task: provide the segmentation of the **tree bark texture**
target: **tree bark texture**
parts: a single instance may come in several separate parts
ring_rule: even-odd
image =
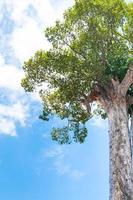
[[[126,106],[126,102],[121,102],[121,100],[115,103],[115,100],[112,104],[110,108],[108,113],[109,125],[110,155],[110,200],[133,200],[133,194],[132,192],[133,188],[131,179],[132,175],[132,156],[131,145],[129,136],[128,119],[127,111]]]
[[[133,200],[133,113],[131,113],[131,128],[129,131],[129,123],[128,125],[129,115],[128,110],[133,104],[133,99],[132,95],[128,95],[127,92],[129,88],[133,82],[133,63],[131,63],[123,80],[120,82],[118,78],[113,79],[104,86],[99,85],[98,83],[94,85],[92,92],[88,95],[87,99],[88,103],[95,101],[98,102],[108,115],[109,125],[109,140],[110,142],[109,146],[110,156],[109,161],[110,159],[110,195],[109,200]]]
[[[132,169],[133,167],[133,111],[131,111],[131,115],[130,124],[130,135],[131,145],[132,159]]]

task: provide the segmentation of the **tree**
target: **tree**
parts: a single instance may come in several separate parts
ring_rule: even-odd
[[[25,72],[25,77],[22,81],[22,85],[26,91],[31,92],[35,90],[39,86],[43,105],[43,111],[40,118],[47,120],[51,115],[56,114],[62,119],[67,119],[68,124],[62,128],[52,129],[52,139],[57,141],[61,144],[70,143],[73,141],[83,143],[87,135],[87,130],[85,126],[86,122],[96,113],[100,115],[104,118],[108,117],[109,125],[109,129],[110,169],[110,200],[122,200],[133,199],[133,150],[133,60],[132,56],[133,50],[133,3],[127,3],[122,0],[75,0],[75,5],[65,12],[63,21],[56,21],[55,26],[46,29],[45,34],[51,45],[50,51],[45,51],[41,50],[35,53],[35,55],[26,62],[24,64],[23,68]],[[97,109],[92,113],[93,102],[97,102]],[[129,119],[131,122],[131,128],[129,132]]]

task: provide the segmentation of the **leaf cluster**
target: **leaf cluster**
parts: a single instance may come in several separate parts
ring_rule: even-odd
[[[41,50],[36,52],[34,56],[24,63],[23,68],[25,72],[25,77],[22,81],[22,85],[26,91],[31,92],[39,88],[44,108],[40,118],[47,120],[51,114],[57,114],[62,119],[68,118],[68,125],[62,129],[53,129],[52,134],[52,138],[60,143],[70,143],[72,137],[77,143],[78,142],[82,143],[87,135],[87,129],[85,128],[85,124],[92,115],[83,107],[81,105],[82,99],[91,92],[95,84],[106,85],[112,78],[117,77],[121,82],[128,68],[128,63],[132,57],[133,47],[133,3],[127,4],[122,0],[75,0],[74,6],[67,10],[64,14],[64,21],[56,21],[55,25],[46,29],[45,31],[45,35],[52,46],[49,51],[45,51]],[[104,113],[98,113],[104,117],[105,117]],[[130,93],[132,93],[132,88],[130,88]],[[70,136],[73,132],[73,137]]]

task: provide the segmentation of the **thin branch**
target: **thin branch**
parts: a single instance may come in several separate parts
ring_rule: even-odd
[[[133,83],[133,64],[132,62],[129,66],[129,68],[123,80],[119,86],[118,88],[118,92],[123,96],[126,96],[127,91],[132,83]]]
[[[84,109],[85,106],[85,110],[86,110],[88,114],[91,114],[91,104],[86,100],[88,99],[84,99],[80,100],[81,105]]]
[[[117,89],[120,83],[118,78],[116,76],[114,80],[114,78],[111,79],[112,86],[113,84],[114,89]]]
[[[128,41],[129,42],[131,42],[127,36],[125,35],[120,34],[120,33],[116,31],[114,32],[122,38]]]
[[[76,54],[81,57],[85,60],[86,60],[86,57],[75,49],[70,45],[66,42],[64,43]]]

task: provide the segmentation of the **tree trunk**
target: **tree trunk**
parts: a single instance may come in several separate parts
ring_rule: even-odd
[[[131,117],[130,124],[131,122],[130,127],[130,134],[131,142],[131,146],[132,160],[132,175],[131,180],[133,185],[133,110],[131,110]]]
[[[130,126],[130,134],[131,146],[132,160],[132,168],[133,166],[133,111],[131,109],[131,113]]]
[[[131,178],[132,164],[131,147],[129,137],[128,119],[126,107],[126,102],[124,102],[118,101],[111,104],[108,114],[109,124],[109,129],[110,149],[110,196],[109,200],[133,200],[132,185]]]

